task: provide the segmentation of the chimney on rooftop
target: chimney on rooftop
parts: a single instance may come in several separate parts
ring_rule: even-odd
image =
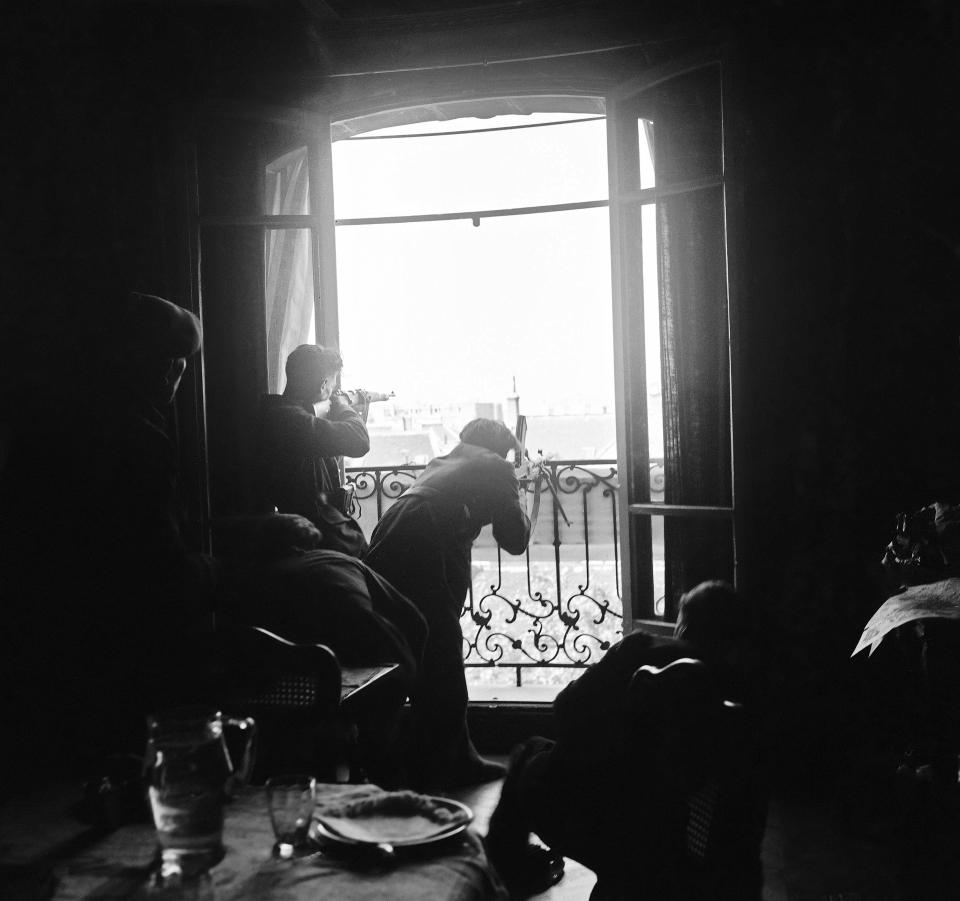
[[[507,407],[505,420],[505,424],[514,430],[520,413],[519,402],[519,397],[516,387],[516,377],[512,376],[513,386],[513,391],[507,398]]]

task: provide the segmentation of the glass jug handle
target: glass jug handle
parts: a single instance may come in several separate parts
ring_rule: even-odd
[[[237,786],[248,783],[252,772],[256,757],[258,732],[255,720],[250,717],[224,717],[223,722],[226,727],[233,727],[247,734],[242,760],[239,766],[235,768],[231,783]]]

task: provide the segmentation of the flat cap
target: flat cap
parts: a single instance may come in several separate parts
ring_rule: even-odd
[[[199,350],[202,340],[202,330],[200,320],[196,315],[172,302],[154,295],[132,292],[126,296],[120,310],[118,326],[118,339],[127,351],[140,352],[156,357],[172,358],[189,357]]]

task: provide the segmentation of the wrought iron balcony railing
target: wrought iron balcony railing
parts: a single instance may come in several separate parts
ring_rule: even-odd
[[[585,665],[596,661],[622,634],[623,619],[617,522],[618,480],[615,460],[550,460],[543,465],[553,490],[541,479],[539,510],[530,544],[524,555],[515,557],[501,551],[487,526],[473,545],[473,582],[461,614],[464,656],[469,682],[503,684],[504,669],[514,671],[515,684],[563,684]],[[355,515],[368,537],[384,513],[415,480],[424,465],[405,464],[395,467],[348,467],[347,480],[355,486]],[[524,482],[529,513],[534,509],[534,480]],[[651,465],[651,482],[662,481],[662,469],[655,460]]]

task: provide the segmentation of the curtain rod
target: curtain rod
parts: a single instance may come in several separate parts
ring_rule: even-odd
[[[592,49],[514,58],[474,61],[475,62],[445,64],[341,73],[331,73],[325,77],[331,78],[340,78],[436,71],[440,70],[488,66],[539,61],[604,53],[650,46],[680,40],[680,38],[654,42],[639,42]]]
[[[605,120],[606,116],[594,116],[577,119],[567,119],[550,122],[534,123],[486,128],[456,130],[424,133],[415,133],[396,135],[357,135],[344,139],[349,141],[372,140],[385,140],[409,138],[416,138],[474,134],[523,129],[546,127],[592,121]],[[505,113],[501,115],[510,115],[510,113]]]

